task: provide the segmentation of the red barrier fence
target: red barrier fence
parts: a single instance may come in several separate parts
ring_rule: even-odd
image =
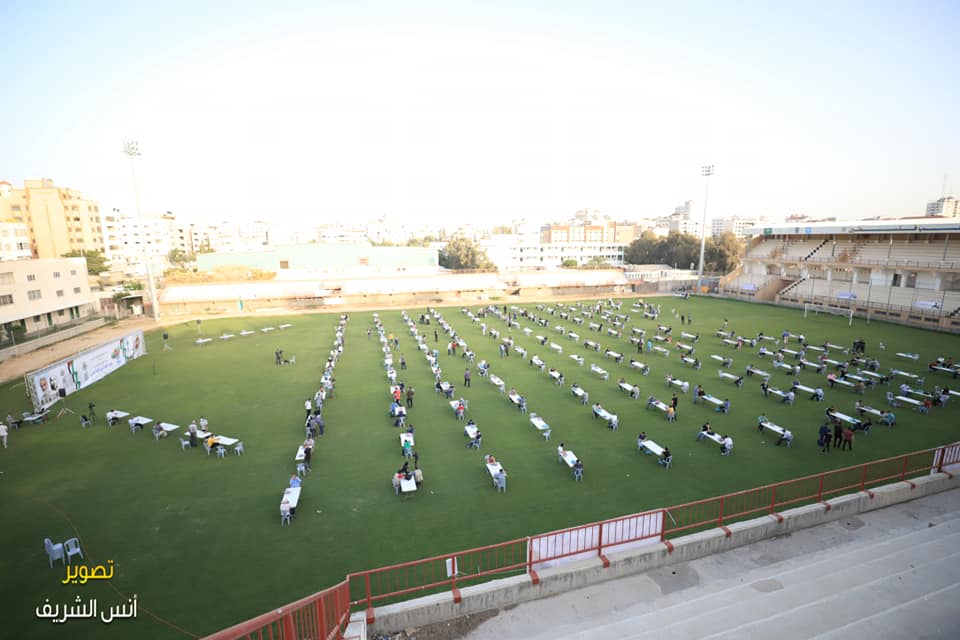
[[[598,556],[607,564],[604,552],[631,545],[655,543],[689,530],[728,524],[733,521],[763,514],[778,516],[778,511],[797,504],[821,502],[838,494],[861,490],[873,497],[870,487],[896,480],[902,481],[936,472],[945,472],[944,467],[960,464],[960,446],[960,442],[937,448],[915,452],[680,505],[621,517],[473,549],[350,574],[345,581],[324,591],[210,636],[214,640],[241,638],[262,640],[341,639],[352,608],[364,606],[369,624],[374,621],[373,608],[378,603],[441,588],[451,588],[455,602],[460,600],[459,587],[472,581],[500,574],[523,571],[537,581],[535,569],[540,564],[579,557]]]
[[[300,640],[304,639],[323,640],[331,640],[344,638],[343,633],[350,616],[349,583],[345,580],[339,584],[275,610],[208,636],[206,640]]]

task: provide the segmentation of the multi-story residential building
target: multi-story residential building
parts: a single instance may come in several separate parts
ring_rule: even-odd
[[[31,259],[32,253],[30,247],[29,232],[26,224],[21,222],[7,221],[0,221],[0,261]]]
[[[595,210],[585,209],[576,212],[572,220],[562,223],[554,223],[542,226],[540,230],[540,239],[542,243],[619,243],[628,244],[634,240],[637,234],[636,224],[624,222],[616,222],[600,216]]]
[[[106,252],[99,205],[96,201],[85,199],[79,191],[73,189],[57,187],[51,179],[25,180],[23,189],[16,189],[8,182],[0,182],[0,219],[26,223],[33,256],[40,258],[57,258],[72,251],[95,251]]]
[[[598,262],[615,266],[623,264],[626,244],[611,242],[540,242],[536,239],[514,234],[494,235],[481,241],[480,245],[500,271],[516,271],[550,269],[558,268],[566,261],[574,261],[580,266]]]
[[[113,267],[129,272],[141,274],[145,271],[144,258],[149,257],[153,268],[161,270],[167,267],[167,255],[175,249],[189,255],[195,253],[191,225],[178,221],[172,213],[168,212],[162,215],[152,214],[139,217],[126,215],[114,208],[110,213],[105,213],[103,219],[107,256],[111,261]]]
[[[952,196],[948,196],[928,203],[926,207],[926,216],[935,217],[935,216],[950,217],[960,217],[960,200]]]
[[[718,218],[711,219],[711,236],[718,237],[724,233],[729,232],[740,239],[749,235],[746,230],[764,221],[764,218],[733,216],[728,217]]]
[[[700,238],[702,226],[700,221],[676,217],[671,217],[668,227],[669,231],[674,232],[678,232],[693,235]]]
[[[96,307],[87,279],[86,261],[82,258],[20,260],[0,263],[0,324],[8,334],[16,325],[22,326],[28,334],[92,315]]]

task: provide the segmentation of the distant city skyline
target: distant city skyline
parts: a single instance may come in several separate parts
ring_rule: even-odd
[[[770,4],[672,3],[670,7],[621,2],[466,5],[457,3],[271,3],[270,9],[174,2],[146,6],[106,3],[75,7],[43,2],[0,6],[0,20],[11,26],[0,43],[0,65],[9,98],[0,107],[6,128],[0,160],[0,179],[19,185],[26,179],[48,177],[99,202],[102,210],[134,211],[128,160],[119,150],[126,139],[141,142],[138,170],[144,212],[172,211],[181,218],[209,222],[267,220],[282,224],[326,224],[384,216],[418,225],[507,224],[516,218],[544,224],[589,207],[620,221],[664,216],[689,199],[702,214],[703,190],[700,165],[714,164],[708,217],[805,215],[817,217],[923,216],[927,203],[955,193],[960,180],[960,129],[956,115],[958,65],[950,38],[930,37],[960,19],[960,7],[951,2]]]

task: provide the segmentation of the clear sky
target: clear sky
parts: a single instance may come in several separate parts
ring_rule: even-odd
[[[537,2],[502,1],[374,2],[61,2],[1,1],[0,177],[19,185],[24,178],[49,177],[100,201],[102,207],[133,208],[129,167],[120,150],[123,139],[138,139],[144,154],[138,165],[144,211],[171,211],[186,218],[327,222],[380,216],[450,224],[562,218],[581,208],[594,208],[619,219],[664,215],[689,198],[702,210],[701,164],[716,164],[709,195],[710,215],[921,215],[927,200],[939,198],[945,173],[955,195],[960,195],[960,77],[955,34],[960,2],[938,2]]]

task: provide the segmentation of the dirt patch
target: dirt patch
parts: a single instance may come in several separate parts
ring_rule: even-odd
[[[371,634],[370,639],[375,640],[458,640],[487,620],[499,615],[499,611],[489,611],[456,619],[437,623],[417,628],[411,628],[386,634]]]

